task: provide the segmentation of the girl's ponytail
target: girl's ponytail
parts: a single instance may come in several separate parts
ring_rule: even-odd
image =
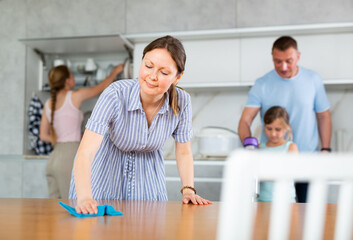
[[[54,122],[54,115],[56,102],[57,92],[55,88],[53,89],[51,89],[51,116],[50,127],[51,145],[54,146],[56,142],[56,135],[53,124]]]
[[[53,146],[56,142],[57,137],[55,132],[54,125],[54,115],[57,98],[57,94],[60,90],[65,88],[66,79],[70,78],[70,72],[67,66],[63,65],[62,65],[55,67],[50,70],[48,75],[50,88],[51,88],[51,114],[50,127],[51,145]]]

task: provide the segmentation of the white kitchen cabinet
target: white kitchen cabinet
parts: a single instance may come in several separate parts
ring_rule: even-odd
[[[353,83],[353,68],[349,66],[350,64],[350,57],[353,53],[353,32],[347,33],[342,32],[338,33],[317,34],[315,33],[302,35],[300,34],[293,34],[292,36],[297,40],[298,48],[301,53],[301,60],[297,63],[301,66],[314,70],[320,74],[325,84],[336,84]],[[241,81],[251,83],[256,79],[269,71],[273,68],[271,50],[273,42],[275,41],[277,37],[260,37],[256,38],[245,38],[241,40]]]
[[[49,90],[48,83],[48,72],[53,66],[54,59],[62,59],[66,65],[71,65],[71,69],[74,74],[76,79],[77,87],[85,87],[83,83],[90,77],[92,80],[90,86],[97,83],[95,78],[96,74],[95,72],[90,73],[77,71],[77,66],[83,66],[88,58],[93,58],[96,64],[102,68],[106,68],[110,65],[116,65],[124,62],[127,58],[131,58],[134,46],[120,34],[115,35],[103,36],[88,36],[78,37],[56,38],[46,38],[20,39],[21,42],[25,44],[26,48],[25,103],[24,139],[23,154],[32,154],[29,145],[27,128],[28,122],[28,118],[27,113],[29,102],[32,96],[37,95],[43,103],[50,97],[49,91],[42,90]],[[94,98],[84,102],[81,108],[84,112],[88,112],[93,109],[95,103],[98,98]]]
[[[134,60],[134,77],[138,75],[143,49],[150,41],[167,34],[176,37],[182,41],[186,50],[187,60],[185,73],[179,85],[189,90],[209,89],[210,91],[215,90],[232,89],[251,86],[257,78],[262,76],[273,68],[271,53],[272,44],[279,37],[283,35],[291,35],[297,40],[299,49],[302,53],[299,65],[315,70],[321,75],[326,85],[353,85],[353,70],[350,57],[353,53],[353,23],[329,23],[325,24],[299,25],[232,29],[201,31],[157,33],[124,35],[135,45]]]
[[[222,160],[194,160],[194,180],[195,188],[200,196],[209,200],[214,201],[221,201],[221,193],[223,181],[223,176],[224,168],[226,164],[226,159]],[[180,190],[182,186],[178,172],[175,160],[165,160],[166,185],[167,187],[168,199],[171,201],[181,201],[182,195],[180,194]],[[328,186],[327,201],[329,203],[337,203],[337,197],[339,193],[340,185],[342,183],[335,181],[331,181]]]
[[[137,78],[140,67],[143,49],[148,43],[157,38],[166,35],[172,35],[182,40],[187,54],[186,71],[179,85],[189,90],[205,88],[210,90],[231,89],[251,86],[255,80],[273,68],[271,56],[271,48],[275,39],[283,35],[290,35],[297,39],[302,56],[299,65],[315,70],[320,74],[326,85],[353,84],[353,69],[350,65],[350,57],[353,53],[353,23],[329,23],[325,24],[297,25],[230,29],[139,34],[103,36],[87,36],[70,38],[20,39],[30,49],[38,49],[46,55],[50,62],[55,58],[70,59],[74,69],[78,65],[83,65],[88,57],[92,57],[105,68],[109,62],[117,64],[129,56],[127,49],[133,54],[133,76]],[[47,69],[40,69],[43,64],[30,62],[30,68],[37,68],[44,74],[39,74],[38,85],[47,83],[46,75],[51,66],[47,63]]]
[[[76,79],[77,85],[82,88],[85,81],[85,79],[91,78],[92,82],[87,85],[95,85],[100,79],[96,79],[96,72],[84,72],[84,66],[88,58],[92,58],[99,68],[106,69],[111,64],[116,65],[125,61],[133,51],[133,45],[122,36],[118,34],[119,35],[105,36],[89,36],[77,37],[57,38],[21,39],[20,41],[26,45],[29,55],[34,55],[30,61],[26,61],[28,71],[34,71],[31,69],[37,69],[38,72],[38,76],[36,80],[38,84],[38,90],[49,90],[48,85],[48,79],[47,75],[49,71],[53,66],[53,62],[58,59],[62,60],[64,64],[70,67]],[[27,75],[27,81],[31,77]],[[37,51],[37,55],[33,53]]]
[[[238,54],[239,56],[240,43],[239,39],[210,39],[212,40],[186,41],[184,43],[185,50],[187,54],[186,70],[182,80],[187,84],[210,83],[229,83],[234,81],[234,79],[239,79],[239,61]]]
[[[201,40],[184,41],[183,43],[187,56],[185,71],[180,83],[180,86],[193,86],[210,85],[214,84],[217,86],[221,86],[234,83],[234,78],[239,79],[238,75],[239,75],[239,39],[203,39]],[[144,47],[149,43],[136,43],[134,57],[134,76],[137,77],[142,58],[142,54]],[[228,67],[230,63],[233,67]]]
[[[301,53],[301,59],[300,61],[302,65],[315,70],[323,77],[325,83],[329,84],[332,83],[339,83],[348,80],[353,80],[352,56],[353,54],[353,31],[346,33],[336,33],[307,36],[297,36]]]
[[[222,182],[223,174],[223,170],[225,162],[224,160],[194,160],[194,180],[195,188],[200,196],[209,200],[214,201],[219,201],[220,197]],[[181,200],[182,196],[180,192],[182,186],[176,164],[176,160],[165,160],[166,184],[169,201],[177,201]]]

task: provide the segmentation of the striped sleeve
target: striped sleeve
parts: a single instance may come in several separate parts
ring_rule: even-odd
[[[90,130],[99,134],[104,135],[107,131],[109,127],[110,122],[116,117],[116,113],[118,112],[120,104],[121,104],[118,98],[118,92],[110,84],[110,87],[106,88],[100,96],[85,127]]]
[[[178,115],[179,121],[177,127],[173,133],[172,135],[175,140],[175,141],[183,143],[189,141],[192,137],[193,134],[192,129],[192,109],[190,96],[185,92],[184,91],[181,95],[179,91],[179,94],[181,101],[178,106],[181,106],[181,110]]]

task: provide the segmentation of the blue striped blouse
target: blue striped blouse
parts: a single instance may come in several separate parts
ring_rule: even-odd
[[[86,128],[99,134],[104,135],[103,140],[97,152],[91,167],[91,183],[93,199],[132,200],[157,200],[168,201],[165,180],[165,169],[162,148],[168,138],[172,135],[176,142],[188,142],[192,136],[192,112],[190,95],[186,92],[177,88],[180,111],[176,116],[169,105],[169,97],[167,92],[164,104],[154,118],[149,128],[145,114],[140,99],[140,86],[137,79],[132,80],[122,80],[115,82],[105,89],[99,98],[87,123]],[[72,174],[69,197],[73,199],[77,198],[74,181],[74,177]]]

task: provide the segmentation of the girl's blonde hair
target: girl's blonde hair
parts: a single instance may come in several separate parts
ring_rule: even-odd
[[[50,127],[51,143],[52,147],[56,142],[56,134],[53,126],[54,118],[55,107],[57,98],[57,94],[60,90],[65,88],[66,79],[70,78],[70,72],[67,66],[63,65],[62,65],[55,67],[50,70],[48,75],[49,83],[51,91],[51,116]]]
[[[267,110],[264,116],[264,124],[269,124],[273,123],[276,119],[279,119],[283,124],[287,130],[286,139],[288,141],[292,140],[293,138],[293,136],[291,126],[289,122],[289,115],[285,108],[278,106],[273,106]]]

